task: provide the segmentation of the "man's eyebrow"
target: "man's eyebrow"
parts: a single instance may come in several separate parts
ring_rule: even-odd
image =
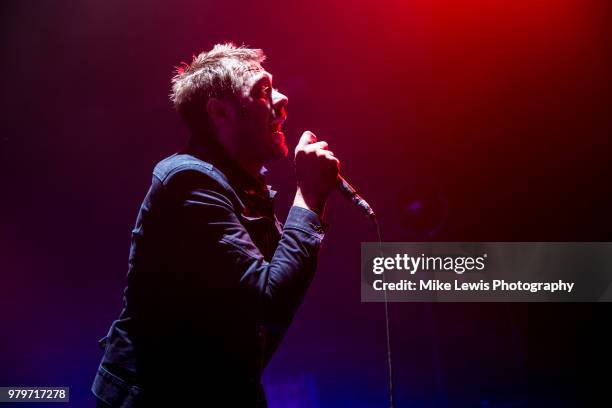
[[[268,73],[264,73],[262,76],[255,81],[254,86],[256,86],[263,82],[267,80],[271,85],[272,81],[272,75]]]
[[[273,81],[273,75],[267,72],[264,72],[262,76],[258,81],[258,82],[265,78],[267,78],[270,82],[271,84]]]

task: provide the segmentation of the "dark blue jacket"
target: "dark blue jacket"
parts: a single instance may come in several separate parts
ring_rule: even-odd
[[[261,179],[255,180],[237,166],[215,145],[204,146],[192,141],[186,150],[164,159],[155,167],[151,186],[143,202],[133,232],[123,310],[101,343],[105,351],[91,390],[99,399],[117,407],[162,406],[265,406],[265,401],[260,384],[261,373],[281,340],[313,277],[324,228],[318,216],[307,209],[292,207],[283,228],[274,215],[272,200],[274,192]]]

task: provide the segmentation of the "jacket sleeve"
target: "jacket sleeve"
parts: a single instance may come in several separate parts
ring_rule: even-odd
[[[280,325],[279,331],[283,332],[297,309],[314,275],[319,250],[324,234],[322,222],[314,212],[300,207],[292,207],[285,222],[281,237],[271,260],[267,262],[246,229],[239,220],[227,189],[211,176],[197,171],[184,171],[173,176],[166,186],[169,208],[173,216],[173,240],[178,250],[178,259],[185,264],[184,270],[193,270],[196,265],[197,285],[209,292],[224,293],[250,308],[256,309],[261,307],[266,320],[271,326]]]

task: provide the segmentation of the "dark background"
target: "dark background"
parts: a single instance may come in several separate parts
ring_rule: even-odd
[[[344,173],[378,211],[384,241],[612,241],[610,170],[612,27],[610,2],[605,0],[415,1],[204,2],[200,1],[28,0],[2,3],[1,68],[0,195],[0,385],[71,386],[71,407],[93,406],[89,388],[101,355],[96,343],[120,311],[131,229],[156,162],[180,148],[188,135],[167,99],[173,67],[218,42],[231,41],[265,49],[276,86],[290,98],[286,131],[291,150],[303,130],[312,130],[340,156]],[[465,407],[590,406],[609,374],[594,371],[608,365],[610,309],[607,304],[391,304],[397,407]],[[387,382],[383,304],[361,304],[359,288],[360,242],[376,240],[374,228],[336,195],[327,207],[331,229],[326,239],[317,276],[285,340],[264,376],[271,407],[385,407]],[[284,220],[295,189],[291,159],[272,164],[270,182],[279,192],[277,204],[279,217]]]

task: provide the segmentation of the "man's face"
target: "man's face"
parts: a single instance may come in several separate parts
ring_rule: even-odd
[[[272,87],[272,75],[260,68],[249,72],[249,78],[246,82],[245,86],[236,117],[236,140],[242,153],[255,160],[265,162],[287,156],[288,150],[282,130],[282,126],[287,117],[285,107],[288,101],[287,97]]]

